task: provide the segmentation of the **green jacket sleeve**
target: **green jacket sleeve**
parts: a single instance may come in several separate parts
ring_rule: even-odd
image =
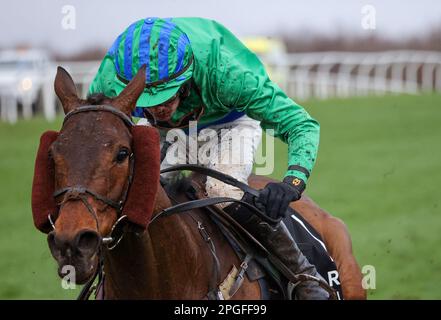
[[[221,103],[225,106],[233,107],[241,111],[245,111],[248,116],[261,122],[261,127],[268,132],[288,144],[288,169],[284,180],[291,182],[296,178],[303,180],[303,188],[315,163],[319,142],[319,123],[308,114],[305,109],[291,99],[273,82],[269,78],[262,64],[254,54],[244,49],[240,55],[222,57],[229,62],[224,64],[229,66],[223,69],[218,75],[217,80],[218,90],[217,95]]]

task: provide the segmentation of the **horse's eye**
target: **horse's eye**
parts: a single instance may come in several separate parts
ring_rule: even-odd
[[[118,163],[122,163],[129,155],[129,150],[128,150],[125,148],[119,150],[117,156],[116,155],[116,160]]]

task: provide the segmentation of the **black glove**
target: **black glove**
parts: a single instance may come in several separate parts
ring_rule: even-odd
[[[265,205],[265,211],[267,215],[271,218],[276,219],[280,217],[285,218],[290,202],[299,200],[303,191],[305,188],[305,183],[301,179],[294,177],[286,177],[283,182],[271,183],[267,184],[264,189],[260,191],[260,194],[257,200],[261,203]]]

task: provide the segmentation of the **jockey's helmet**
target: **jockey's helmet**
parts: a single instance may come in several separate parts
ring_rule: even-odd
[[[192,51],[188,37],[182,30],[169,19],[151,18],[146,18],[133,23],[116,39],[108,53],[113,60],[116,74],[115,81],[109,83],[113,92],[118,96],[142,65],[146,64],[146,86],[137,103],[137,107],[151,107],[162,103],[168,100],[176,94],[183,83],[187,82],[192,77],[194,64]]]

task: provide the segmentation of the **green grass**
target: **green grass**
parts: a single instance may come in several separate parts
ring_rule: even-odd
[[[56,273],[56,265],[48,249],[45,235],[34,229],[30,205],[30,198],[35,156],[41,133],[49,129],[59,129],[60,121],[53,123],[48,123],[41,118],[29,121],[21,121],[15,125],[0,123],[0,171],[0,213],[1,217],[0,230],[0,298],[7,299],[31,299],[74,298],[78,290],[64,290],[61,286],[61,282]]]
[[[361,266],[372,265],[376,271],[376,289],[369,292],[369,299],[441,299],[441,251],[438,247],[441,243],[441,220],[439,216],[441,205],[439,186],[441,182],[441,95],[424,95],[420,96],[397,96],[357,98],[343,100],[309,101],[302,104],[321,123],[321,141],[318,159],[306,192],[322,207],[345,221],[351,233],[356,256]],[[33,227],[30,206],[30,196],[34,158],[40,135],[44,130],[60,128],[60,121],[48,123],[41,119],[22,121],[15,125],[0,124],[0,299],[21,299],[74,298],[79,290],[63,290],[56,274],[56,267],[47,247],[45,236]],[[286,168],[286,148],[282,143],[276,142],[276,167],[273,176],[280,179]]]

